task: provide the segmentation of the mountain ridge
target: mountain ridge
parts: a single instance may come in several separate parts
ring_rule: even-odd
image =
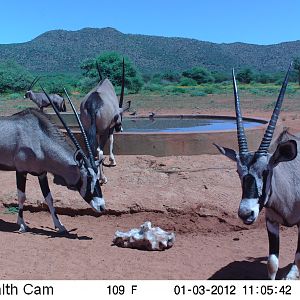
[[[130,58],[142,73],[151,73],[169,71],[182,71],[195,66],[202,66],[212,71],[230,72],[231,68],[250,67],[258,71],[269,72],[285,71],[289,63],[294,57],[300,57],[300,40],[269,45],[258,45],[239,42],[229,43],[216,43],[181,37],[172,37],[154,36],[139,34],[125,34],[112,27],[98,28],[87,27],[76,31],[69,31],[61,29],[48,31],[27,42],[10,44],[0,44],[0,60],[13,60],[35,73],[75,73],[80,72],[80,64],[84,59],[92,58],[106,51],[115,51]]]

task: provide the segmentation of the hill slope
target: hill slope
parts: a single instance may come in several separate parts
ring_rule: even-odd
[[[272,71],[270,72],[285,70],[293,57],[300,56],[300,41],[289,42],[272,45],[257,45],[241,43],[219,44],[184,38],[173,38],[132,34],[124,34],[112,28],[95,29],[91,28],[85,28],[77,31],[54,30],[49,31],[26,43],[0,45],[0,59],[12,59],[34,72],[79,72],[79,63],[85,59],[94,57],[104,51],[116,51],[129,57],[142,72],[149,73],[171,70],[184,70],[194,66],[203,66],[211,70],[228,71],[234,66],[236,68],[249,66],[257,70]]]

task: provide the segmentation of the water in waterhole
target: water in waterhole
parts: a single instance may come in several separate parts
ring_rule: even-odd
[[[190,132],[209,131],[216,130],[236,130],[236,123],[235,119],[231,119],[199,118],[168,118],[160,117],[152,119],[146,118],[124,118],[122,123],[124,131],[125,132]],[[262,122],[248,121],[244,120],[244,128],[256,127],[262,125]]]

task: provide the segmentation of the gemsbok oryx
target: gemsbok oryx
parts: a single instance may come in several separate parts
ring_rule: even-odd
[[[45,114],[34,108],[30,108],[8,117],[0,117],[0,126],[1,130],[0,137],[0,169],[6,171],[15,171],[16,175],[19,209],[17,222],[20,226],[20,232],[26,231],[27,227],[23,218],[23,208],[26,198],[25,194],[26,178],[28,173],[38,177],[41,190],[52,216],[55,228],[58,228],[59,232],[66,232],[64,225],[60,221],[55,211],[53,204],[53,199],[48,184],[47,173],[53,173],[55,183],[66,186],[70,189],[77,190],[83,198],[95,211],[100,212],[105,209],[105,204],[98,178],[98,168],[92,155],[87,156],[80,146],[74,135],[61,117],[57,109],[50,99],[51,104],[61,120],[73,144],[70,143],[61,132],[56,125],[51,122]],[[85,137],[87,150],[90,148]]]
[[[300,158],[298,154],[300,141],[297,137],[292,135],[285,131],[277,139],[272,145],[274,149],[273,154],[268,152],[281,108],[288,82],[288,78],[291,67],[290,65],[281,88],[273,113],[259,147],[257,151],[251,152],[248,150],[247,139],[245,134],[236,81],[233,69],[233,81],[235,101],[237,132],[237,136],[239,151],[215,145],[221,153],[237,163],[237,171],[240,178],[242,190],[242,197],[238,211],[238,215],[245,224],[252,224],[257,218],[263,207],[265,207],[266,225],[268,233],[269,245],[269,255],[267,264],[268,276],[271,279],[275,279],[279,263],[279,228],[280,224],[286,226],[298,225],[298,243],[293,266],[286,276],[286,279],[294,279],[299,278],[300,259]]]
[[[51,105],[48,99],[44,93],[38,92],[33,92],[32,90],[33,86],[37,83],[40,78],[36,77],[31,84],[24,96],[24,99],[29,99],[33,101],[38,107],[42,112],[44,110],[42,109]],[[57,94],[50,94],[49,96],[56,107],[60,112],[66,112],[66,108],[65,101],[63,97]]]
[[[110,140],[109,149],[109,156],[110,166],[115,166],[116,164],[115,158],[113,152],[113,134],[114,130],[118,132],[122,131],[122,113],[130,108],[130,102],[129,100],[123,108],[125,73],[124,59],[123,58],[122,77],[122,83],[120,100],[118,100],[115,90],[110,80],[106,78],[100,81],[97,86],[90,91],[84,98],[80,106],[80,118],[88,137],[94,157],[98,154],[99,157],[103,157],[103,149],[108,139]],[[101,171],[101,182],[106,183],[107,180]]]

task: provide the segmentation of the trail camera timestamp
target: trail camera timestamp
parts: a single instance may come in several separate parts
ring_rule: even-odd
[[[267,295],[292,295],[292,285],[252,285],[254,284],[237,285],[233,284],[229,285],[215,284],[211,285],[207,284],[203,284],[201,285],[195,285],[191,286],[185,285],[175,285],[173,291],[174,295],[220,295],[218,296],[225,295],[236,295],[240,296],[245,295],[247,296],[252,295],[262,296]]]

